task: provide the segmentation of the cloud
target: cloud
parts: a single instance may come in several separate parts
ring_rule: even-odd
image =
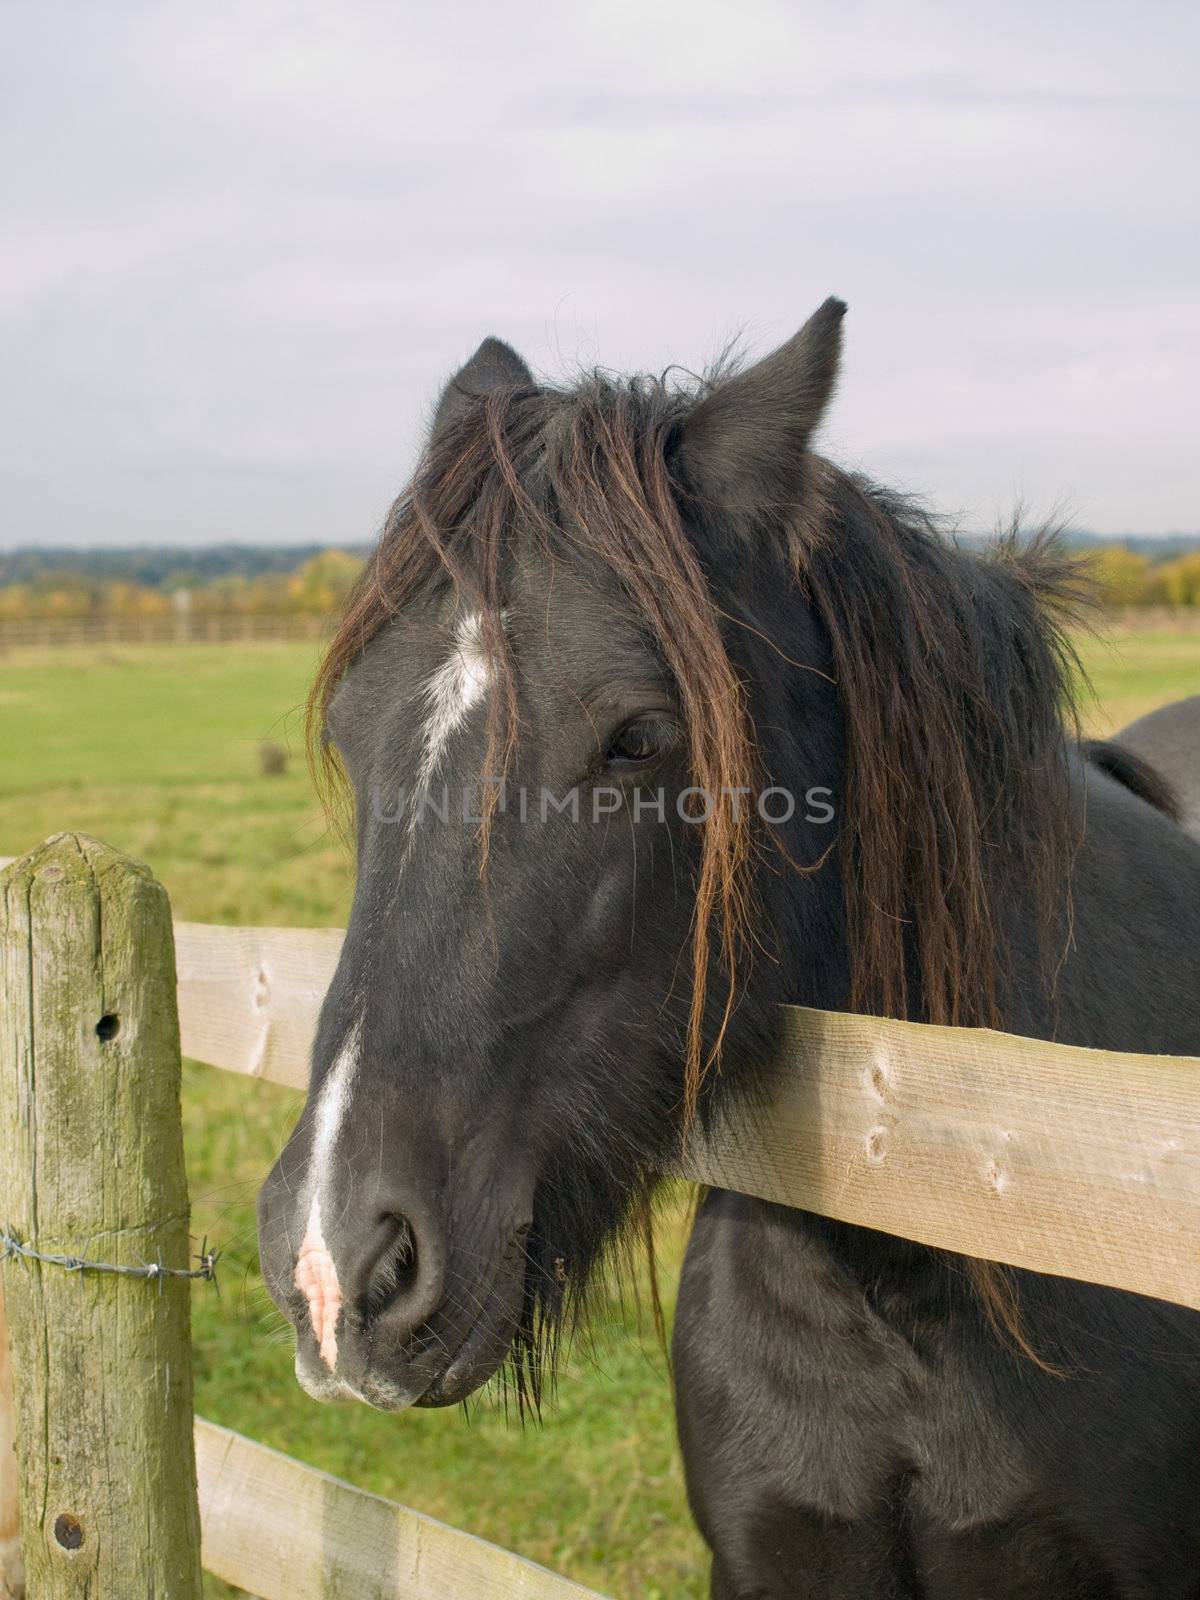
[[[588,6],[260,3],[206,9],[165,0],[82,0],[50,8],[17,0],[3,18],[6,251],[0,270],[0,467],[6,490],[0,540],[363,539],[407,471],[438,384],[486,331],[512,338],[540,368],[697,366],[739,329],[755,344],[785,337],[829,291],[851,300],[847,369],[827,440],[838,454],[982,520],[1020,491],[1037,506],[1071,501],[1081,521],[1108,530],[1200,526],[1200,473],[1186,432],[1200,357],[1200,254],[1191,167],[1199,119],[1191,69],[1200,40],[1191,7],[1104,4],[1014,5],[993,13],[924,1],[909,6],[606,0]]]

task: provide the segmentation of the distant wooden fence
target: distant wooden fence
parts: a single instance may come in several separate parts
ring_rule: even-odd
[[[681,1168],[686,1176],[960,1252],[1200,1306],[1200,1060],[1082,1050],[980,1030],[954,1030],[789,1007],[770,1108],[693,1143]],[[198,1419],[195,1434],[205,1568],[267,1600],[330,1596],[557,1600],[590,1592],[507,1552],[342,1483]],[[341,948],[340,931],[223,928],[177,922],[174,929],[176,992],[183,1054],[228,1070],[303,1088],[317,1013]],[[35,925],[45,934],[80,911],[67,895],[64,859],[86,858],[98,883],[116,884],[141,869],[91,842],[60,835],[6,873],[8,980],[14,987],[0,1042],[0,1126],[30,1117],[32,1044],[46,1027],[101,1069],[89,1032],[100,996],[89,996],[91,1008],[38,1010],[39,985],[51,981],[29,958]],[[118,1515],[100,1492],[85,1506],[48,1499],[33,1442],[18,1438],[26,1558],[41,1551],[64,1512],[86,1530],[89,1517]],[[67,1369],[44,1371],[25,1322],[12,1343],[19,1419],[66,1404]],[[121,1405],[131,1373],[112,1362],[106,1404]],[[9,1261],[4,1273],[48,1277],[64,1269]],[[27,1206],[23,1214],[37,1248],[82,1242],[44,1238]],[[144,1294],[180,1291],[181,1283],[121,1282]],[[8,1177],[3,1203],[13,1207],[27,1170]],[[159,1048],[163,1073],[178,1071],[178,1049]],[[96,1147],[95,1182],[103,1182],[109,1157]],[[56,1332],[65,1349],[82,1335],[76,1325]],[[101,887],[98,937],[106,938]],[[32,1373],[35,1401],[21,1394]],[[0,1539],[6,1525],[0,1478]],[[66,1586],[39,1595],[83,1593]]]
[[[1184,606],[1157,606],[1110,608],[1104,613],[1105,629],[1139,633],[1156,632],[1200,632],[1200,605]]]
[[[308,640],[326,636],[330,618],[315,614],[186,613],[148,617],[95,616],[52,618],[0,618],[0,656],[12,650],[91,646]],[[1200,607],[1146,607],[1108,612],[1105,626],[1117,632],[1200,631]]]
[[[76,617],[0,619],[0,655],[12,650],[91,646],[308,640],[321,638],[328,629],[328,616],[315,614],[196,613],[178,616],[168,615],[145,617],[95,616]]]

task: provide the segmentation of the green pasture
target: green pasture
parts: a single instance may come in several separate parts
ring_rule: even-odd
[[[189,1064],[185,1077],[184,1106],[194,1228],[224,1251],[221,1294],[199,1285],[193,1297],[198,1408],[202,1413],[358,1484],[406,1502],[628,1600],[689,1600],[705,1593],[705,1559],[687,1516],[673,1434],[668,1374],[648,1316],[639,1318],[633,1296],[610,1293],[594,1328],[591,1349],[574,1351],[540,1426],[521,1424],[494,1395],[458,1410],[387,1417],[359,1408],[323,1408],[305,1398],[292,1379],[290,1341],[260,1284],[254,1244],[254,1193],[298,1109],[297,1096]],[[349,858],[319,817],[300,753],[299,711],[316,655],[312,644],[275,644],[121,649],[0,657],[0,854],[19,854],[56,829],[83,829],[148,862],[168,887],[177,916],[194,920],[285,925],[343,924],[348,911],[351,881]],[[1200,633],[1152,632],[1084,642],[1082,655],[1096,695],[1084,703],[1088,730],[1104,733],[1163,702],[1200,689]],[[669,1313],[683,1235],[682,1201],[667,1208],[661,1227],[663,1282]],[[262,775],[257,751],[263,738],[291,746],[292,758],[283,776]]]

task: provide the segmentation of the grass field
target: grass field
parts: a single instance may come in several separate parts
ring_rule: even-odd
[[[186,1070],[184,1103],[194,1230],[225,1250],[222,1294],[198,1286],[194,1299],[198,1408],[204,1414],[377,1492],[403,1500],[628,1600],[690,1600],[705,1593],[705,1559],[686,1513],[673,1435],[668,1377],[651,1329],[613,1294],[595,1330],[593,1350],[574,1353],[541,1427],[522,1428],[486,1398],[463,1410],[384,1417],[361,1408],[331,1409],[306,1400],[291,1378],[290,1342],[258,1279],[253,1230],[254,1192],[298,1109],[297,1096],[190,1065]],[[344,924],[352,890],[348,858],[323,827],[300,757],[298,711],[315,658],[313,645],[116,649],[99,653],[14,656],[0,661],[0,853],[20,853],[56,829],[83,829],[148,862],[168,887],[177,916],[203,921],[287,925]],[[1085,643],[1083,657],[1096,694],[1084,707],[1088,730],[1105,733],[1160,703],[1200,689],[1200,635],[1161,632]],[[291,745],[295,753],[285,776],[261,776],[256,747],[265,736]],[[679,1210],[665,1218],[664,1282],[669,1308],[683,1234]]]

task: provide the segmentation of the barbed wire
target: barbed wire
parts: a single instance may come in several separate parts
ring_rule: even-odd
[[[173,1278],[208,1281],[217,1284],[216,1273],[221,1251],[209,1250],[207,1239],[203,1240],[197,1258],[199,1265],[194,1269],[166,1267],[159,1261],[133,1265],[104,1262],[77,1255],[43,1252],[22,1241],[9,1230],[0,1230],[0,1261],[12,1258],[60,1267],[67,1271],[83,1274],[91,1271],[155,1281]]]

